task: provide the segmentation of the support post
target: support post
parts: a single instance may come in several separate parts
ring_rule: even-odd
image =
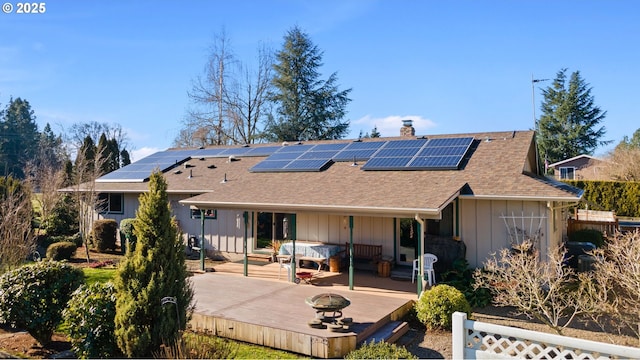
[[[350,243],[349,244],[350,248],[349,255],[349,289],[352,290],[354,289],[354,254],[353,237],[353,233],[354,221],[353,216],[349,216],[350,239]]]
[[[424,258],[423,241],[423,237],[422,222],[418,220],[417,227],[418,253],[418,281],[416,281],[417,285],[417,293],[419,297],[422,293],[423,289],[424,275]]]
[[[205,249],[204,243],[205,229],[205,211],[204,209],[200,209],[201,225],[201,234],[199,248],[200,246],[200,270],[204,272],[205,270],[205,255],[204,257]]]
[[[244,268],[243,273],[246,278],[248,275],[248,251],[247,247],[248,237],[248,212],[244,211],[243,215],[244,221],[244,237],[243,242],[244,264]]]

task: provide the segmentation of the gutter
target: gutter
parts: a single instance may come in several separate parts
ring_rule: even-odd
[[[582,193],[577,197],[544,197],[522,196],[507,196],[485,195],[460,195],[459,198],[468,199],[495,200],[509,200],[532,201],[541,201],[572,202],[579,203],[582,197]]]
[[[428,218],[438,218],[440,215],[440,209],[414,208],[373,207],[359,206],[327,205],[303,204],[254,203],[218,202],[205,202],[191,201],[187,199],[179,201],[179,204],[193,206],[197,208],[208,208],[215,207],[221,209],[233,209],[244,210],[248,209],[269,211],[286,209],[288,211],[306,211],[327,212],[335,214],[353,215],[362,214],[374,214],[390,216],[401,215],[405,215],[411,217],[416,214],[420,214]]]

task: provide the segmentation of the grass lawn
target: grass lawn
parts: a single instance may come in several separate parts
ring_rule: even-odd
[[[85,283],[88,285],[98,282],[104,283],[113,280],[116,272],[116,268],[82,268],[85,276]]]

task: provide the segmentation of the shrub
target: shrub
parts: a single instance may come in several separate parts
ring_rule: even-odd
[[[485,307],[491,304],[492,298],[491,292],[488,288],[480,287],[476,289],[474,285],[475,281],[473,275],[473,270],[470,268],[467,260],[463,258],[460,258],[453,261],[452,268],[448,271],[442,274],[442,279],[441,284],[446,284],[454,287],[462,292],[472,307]]]
[[[125,218],[120,221],[120,228],[121,232],[124,236],[124,239],[121,235],[121,244],[126,243],[129,251],[129,247],[132,251],[135,245],[136,239],[134,232],[134,228],[135,218]]]
[[[49,235],[71,235],[79,231],[78,218],[78,212],[76,204],[72,196],[66,194],[61,201],[56,204],[48,217],[44,222],[44,228]]]
[[[93,225],[92,234],[93,245],[98,252],[104,252],[107,250],[116,250],[116,245],[117,223],[114,219],[103,219],[94,221]]]
[[[0,277],[0,322],[5,323],[13,327],[25,329],[42,345],[46,344],[50,341],[54,330],[61,321],[62,317],[62,311],[65,307],[73,291],[83,283],[83,272],[69,265],[57,262],[46,261],[32,264],[7,272]]]
[[[469,303],[461,292],[452,286],[441,284],[433,287],[422,294],[418,300],[415,306],[418,319],[430,330],[441,328],[451,330],[452,314],[457,311],[467,313],[470,317],[471,313],[471,308]]]
[[[111,282],[105,283],[94,283],[88,286],[82,284],[72,295],[67,307],[63,312],[65,330],[71,341],[72,348],[76,355],[82,358],[111,358],[119,356],[118,349],[114,334],[115,303],[116,299],[115,290]]]
[[[61,242],[57,242],[52,244],[47,248],[46,255],[47,259],[55,261],[70,260],[74,255],[76,251],[77,247],[74,243],[67,241],[63,241]]]
[[[598,248],[602,247],[605,242],[602,232],[594,229],[582,229],[569,234],[569,241],[574,242],[589,242],[593,244]]]
[[[372,340],[371,342],[363,344],[360,348],[352,351],[345,356],[345,359],[418,359],[415,355],[411,354],[405,347],[387,343],[385,342],[376,342]]]

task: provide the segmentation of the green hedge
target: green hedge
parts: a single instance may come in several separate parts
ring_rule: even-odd
[[[583,198],[589,203],[596,204],[602,208],[593,210],[600,210],[613,211],[619,216],[640,217],[640,182],[593,181],[573,180],[571,181],[564,181],[568,184],[584,190]]]

